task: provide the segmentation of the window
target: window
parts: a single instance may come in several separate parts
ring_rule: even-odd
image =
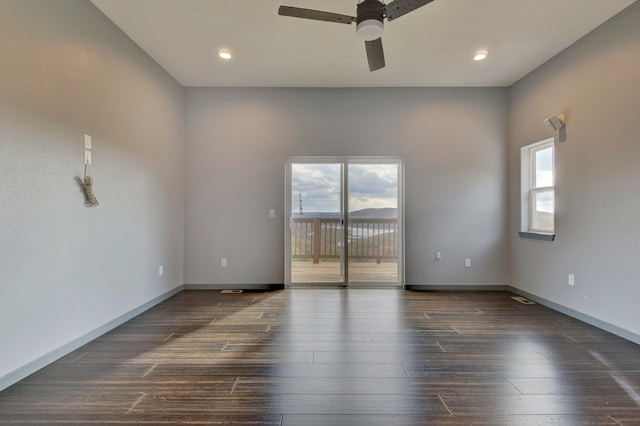
[[[535,238],[542,237],[541,239],[553,239],[543,237],[554,235],[555,196],[554,185],[555,181],[554,170],[554,139],[550,138],[521,148],[521,187],[522,191],[521,206],[521,236],[527,236]]]

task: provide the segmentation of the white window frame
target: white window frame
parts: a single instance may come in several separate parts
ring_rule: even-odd
[[[520,235],[524,237],[529,236],[536,238],[536,236],[555,236],[555,208],[554,211],[554,225],[552,231],[533,228],[533,211],[535,204],[535,198],[537,194],[548,192],[552,192],[554,197],[554,206],[555,204],[555,142],[554,138],[550,138],[525,146],[521,148],[521,230]],[[553,181],[551,186],[541,187],[536,187],[536,152],[552,147]]]

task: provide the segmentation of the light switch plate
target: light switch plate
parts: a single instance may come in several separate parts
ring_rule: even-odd
[[[92,140],[90,135],[85,134],[84,137],[84,148],[89,150],[92,149]]]

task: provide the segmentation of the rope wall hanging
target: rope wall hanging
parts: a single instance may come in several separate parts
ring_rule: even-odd
[[[93,189],[93,179],[91,167],[92,139],[89,134],[84,134],[84,175],[82,179],[76,175],[75,179],[80,187],[85,199],[85,207],[95,207],[99,205]]]
[[[84,174],[83,180],[76,176],[76,180],[79,184],[82,190],[85,197],[85,207],[95,207],[99,205],[93,189],[93,179],[90,162],[85,161]]]

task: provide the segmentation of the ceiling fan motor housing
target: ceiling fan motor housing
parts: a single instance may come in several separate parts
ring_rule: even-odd
[[[356,21],[357,25],[356,30],[358,36],[368,41],[374,40],[381,37],[383,30],[384,9],[385,5],[379,0],[364,0],[357,5],[357,16]]]

